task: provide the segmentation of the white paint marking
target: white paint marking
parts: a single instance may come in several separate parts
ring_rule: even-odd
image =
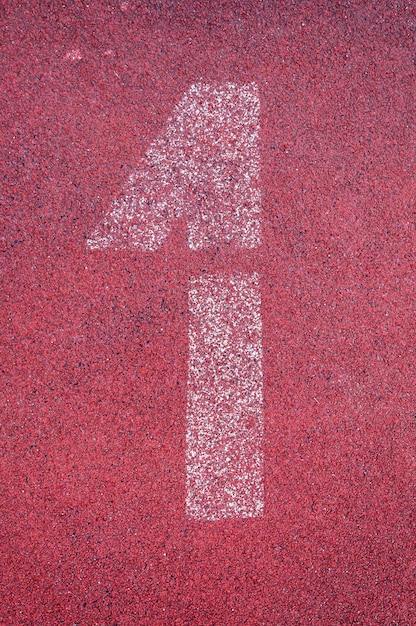
[[[254,248],[260,244],[260,221],[261,199],[258,185],[259,171],[259,99],[256,84],[237,85],[232,83],[217,86],[198,83],[191,87],[176,107],[164,133],[152,143],[138,169],[130,178],[122,198],[115,200],[102,226],[93,233],[87,244],[92,249],[139,247],[144,250],[156,250],[164,241],[177,218],[186,215],[189,245],[192,250],[231,244],[238,248]],[[262,401],[262,357],[260,295],[257,275],[237,274],[231,278],[219,275],[191,279],[189,302],[191,317],[189,332],[190,343],[186,438],[187,515],[209,520],[231,517],[253,517],[261,515],[263,510]]]
[[[138,169],[130,178],[122,198],[114,200],[112,208],[101,227],[94,232],[87,243],[89,247],[102,249],[111,245],[119,248],[136,246],[146,250],[156,250],[168,235],[175,219],[183,214],[187,215],[190,248],[194,250],[231,242],[242,248],[254,248],[260,244],[260,227],[259,214],[261,206],[260,192],[258,186],[259,164],[258,136],[259,132],[259,100],[257,87],[253,84],[237,85],[232,83],[216,86],[199,83],[192,86],[176,107],[173,116],[168,120],[166,132],[152,143]]]
[[[242,275],[230,277],[212,276],[191,279],[189,302],[191,317],[189,332],[189,374],[186,430],[187,512],[188,516],[210,520],[232,517],[253,517],[261,515],[263,510],[263,467],[262,444],[263,421],[262,406],[262,350],[260,296],[257,275]]]

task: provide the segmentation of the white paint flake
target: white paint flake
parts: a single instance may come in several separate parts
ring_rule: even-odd
[[[66,53],[64,57],[65,60],[75,61],[79,61],[82,60],[83,56],[80,50],[81,49],[75,48],[77,49],[73,49]]]
[[[261,516],[263,509],[263,466],[262,443],[263,424],[262,403],[262,332],[259,288],[257,275],[238,274],[231,277],[213,276],[191,279],[189,306],[191,315],[189,331],[189,368],[186,431],[187,513],[190,517],[214,520],[221,518]]]
[[[121,199],[114,200],[110,211],[101,227],[92,234],[87,243],[90,248],[123,247],[139,247],[145,250],[156,250],[167,236],[176,218],[186,214],[189,234],[189,245],[192,250],[230,243],[238,247],[253,248],[260,244],[260,223],[258,215],[261,207],[260,191],[258,187],[259,165],[258,137],[259,133],[259,99],[256,85],[227,83],[219,86],[199,83],[191,86],[175,109],[164,133],[152,143],[137,170],[130,178]]]

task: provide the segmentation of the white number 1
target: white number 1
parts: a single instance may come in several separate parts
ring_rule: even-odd
[[[218,86],[198,83],[192,86],[176,107],[164,134],[153,142],[137,170],[130,178],[121,200],[116,200],[100,228],[93,233],[87,244],[92,249],[139,247],[145,250],[156,250],[167,236],[177,218],[184,214],[188,228],[188,242],[192,250],[229,246],[242,250],[259,247],[261,233],[260,222],[261,198],[258,184],[259,170],[259,99],[256,85],[225,83]],[[264,499],[262,438],[263,432],[262,335],[260,294],[257,273],[246,274],[233,267],[229,275],[216,274],[190,278],[189,299],[190,321],[186,429],[186,513],[191,517],[209,520],[233,517],[253,517],[262,515]]]

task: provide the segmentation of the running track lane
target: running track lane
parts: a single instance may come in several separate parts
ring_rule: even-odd
[[[415,348],[414,38],[416,19],[412,5],[377,2],[325,3],[187,3],[136,2],[73,4],[4,3],[0,13],[3,42],[2,148],[2,241],[1,534],[2,565],[0,620],[4,625],[127,626],[162,624],[233,625],[415,624]],[[260,107],[259,130],[261,213],[261,243],[245,250],[232,245],[190,249],[188,217],[182,213],[157,249],[119,248],[92,249],[86,244],[130,179],[188,90],[195,85],[257,85]],[[261,297],[264,506],[261,516],[208,520],[186,515],[186,425],[189,349],[189,331],[202,309],[189,300],[208,289],[202,276],[223,276],[230,286],[237,274],[254,277]]]

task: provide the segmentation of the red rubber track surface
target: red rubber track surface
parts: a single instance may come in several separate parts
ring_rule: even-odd
[[[0,12],[2,47],[1,143],[3,150],[1,197],[2,236],[1,447],[1,586],[0,623],[5,626],[266,625],[270,626],[416,625],[415,490],[415,242],[415,3],[386,1],[176,2],[160,1],[74,2],[5,2]],[[183,222],[156,252],[89,250],[85,243],[191,84],[199,82],[257,83],[261,102],[261,174],[263,242],[256,255],[190,252]],[[204,270],[250,269],[255,266],[260,276],[263,326],[265,509],[262,519],[205,522],[186,519],[184,462],[187,365],[188,279]]]

